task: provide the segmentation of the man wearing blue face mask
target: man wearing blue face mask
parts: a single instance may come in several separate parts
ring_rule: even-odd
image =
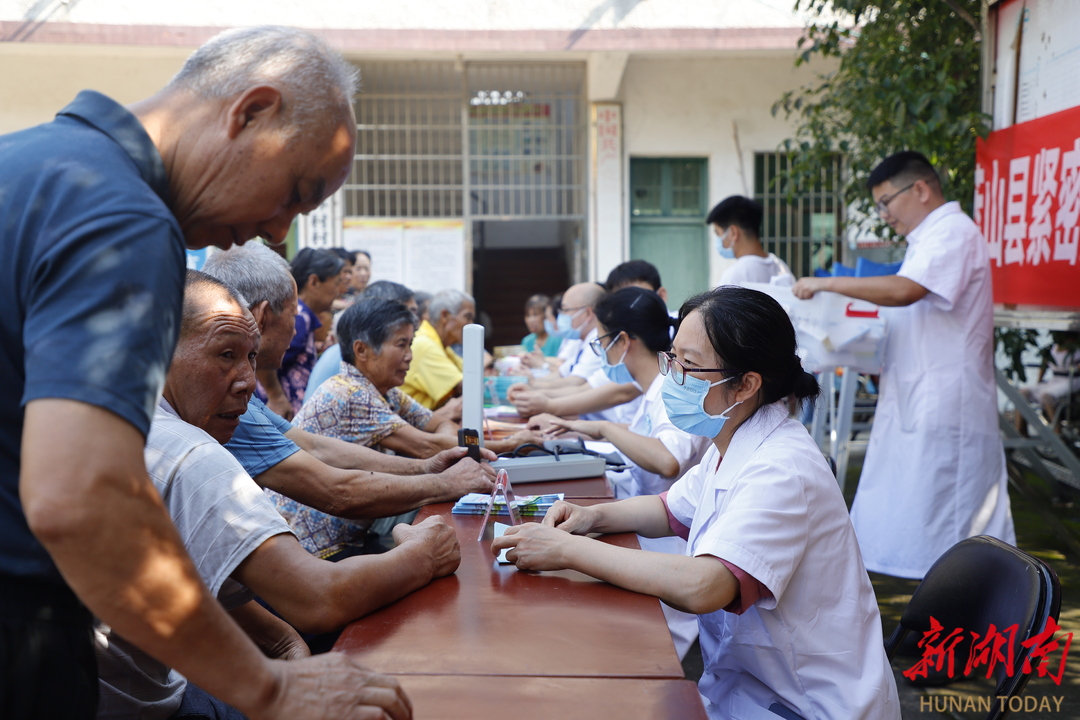
[[[763,217],[763,210],[760,204],[750,198],[734,195],[723,200],[710,211],[706,221],[715,231],[715,247],[721,257],[736,262],[723,271],[719,285],[728,285],[746,282],[767,283],[786,286],[792,285],[795,279],[789,267],[774,254],[765,251],[759,238]]]

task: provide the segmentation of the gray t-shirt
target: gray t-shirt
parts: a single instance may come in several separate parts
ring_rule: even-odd
[[[228,577],[251,552],[272,536],[291,532],[289,526],[235,458],[206,432],[183,421],[165,400],[161,399],[151,426],[144,455],[147,468],[202,579],[227,610],[251,600],[251,591]],[[95,632],[99,677],[100,700],[97,718],[168,718],[178,709],[187,682],[182,676],[130,644],[99,622]]]

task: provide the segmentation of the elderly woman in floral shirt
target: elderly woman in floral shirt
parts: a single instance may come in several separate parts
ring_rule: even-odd
[[[412,359],[411,344],[419,320],[400,302],[378,298],[361,298],[342,314],[337,327],[342,357],[341,372],[320,385],[296,417],[295,424],[303,430],[415,457],[425,458],[458,444],[456,423],[424,407],[400,390]],[[498,453],[538,439],[533,433],[523,432],[505,440],[486,442],[487,447]]]

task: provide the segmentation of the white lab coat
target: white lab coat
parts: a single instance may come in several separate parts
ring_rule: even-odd
[[[906,307],[881,308],[889,326],[879,399],[861,477],[851,513],[867,568],[874,571],[905,578],[922,578],[935,560],[955,543],[977,534],[989,534],[1015,545],[1003,453],[998,424],[993,357],[992,297],[988,249],[976,226],[953,201],[935,210],[907,236],[908,248],[899,273],[930,290],[924,298]]]
[[[745,255],[739,258],[722,273],[719,285],[731,285],[749,282],[771,284],[783,286],[790,286],[794,284],[795,279],[788,265],[773,253],[769,253],[767,257],[763,257],[755,255]]]
[[[627,424],[630,430],[643,436],[659,439],[680,464],[677,475],[672,480],[648,471],[630,462],[630,468],[617,473],[609,472],[608,477],[619,499],[643,495],[656,495],[668,490],[673,482],[698,464],[711,442],[708,438],[689,434],[675,427],[669,419],[662,398],[663,376],[657,375],[645,393],[638,398],[638,406]],[[672,608],[662,603],[662,609],[680,660],[684,657],[698,636],[698,624],[696,616]],[[639,545],[643,550],[684,556],[687,542],[679,536],[649,538],[639,536]]]
[[[714,445],[699,464],[673,485],[666,498],[671,515],[689,528],[688,555],[710,555],[735,565],[766,586],[773,597],[763,597],[739,615],[723,610],[698,616],[705,671],[699,685],[710,717],[732,720],[777,720],[767,708],[778,701],[808,720],[897,720],[901,717],[894,678],[885,655],[878,605],[863,564],[842,495],[819,449],[801,424],[788,418],[787,408],[781,401],[761,408],[735,432],[722,463]]]

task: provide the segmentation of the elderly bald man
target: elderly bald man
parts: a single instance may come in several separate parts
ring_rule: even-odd
[[[280,243],[296,214],[314,209],[343,183],[352,164],[355,130],[351,99],[356,87],[356,70],[309,32],[281,28],[255,28],[222,33],[195,52],[163,90],[126,108],[96,92],[83,92],[50,123],[0,138],[0,251],[7,260],[0,268],[0,302],[7,310],[0,319],[0,419],[0,634],[7,649],[0,661],[0,708],[11,717],[93,718],[97,699],[91,612],[140,648],[253,718],[360,717],[355,692],[326,693],[326,687],[364,687],[365,674],[339,656],[288,663],[267,659],[207,592],[147,474],[142,449],[180,325],[185,247],[226,246],[257,236]],[[408,716],[408,705],[395,694],[391,715]]]
[[[254,360],[260,341],[257,323],[237,292],[203,272],[189,271],[185,291],[183,321],[176,351],[152,424],[145,453],[148,471],[200,573],[214,595],[269,656],[291,658],[308,656],[307,647],[293,629],[253,601],[254,592],[297,628],[311,632],[331,631],[440,577],[454,572],[460,560],[455,531],[435,516],[416,526],[400,525],[393,530],[397,546],[385,554],[346,559],[338,563],[318,559],[303,549],[271,502],[223,445],[231,438],[255,386]],[[97,631],[102,716],[163,720],[207,703],[217,706],[215,716],[232,719],[237,713],[168,672],[168,667],[134,648],[106,626]],[[372,676],[368,687],[394,689],[394,681]]]

